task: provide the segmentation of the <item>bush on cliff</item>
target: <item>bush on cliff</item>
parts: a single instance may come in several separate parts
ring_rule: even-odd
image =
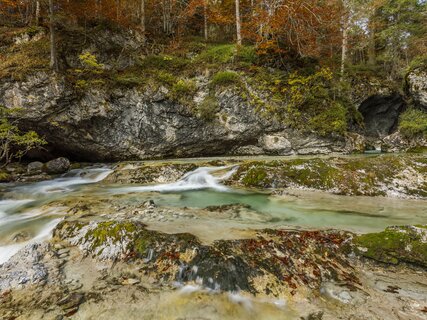
[[[0,106],[0,163],[6,165],[14,159],[20,159],[29,151],[46,143],[45,140],[39,137],[37,133],[33,131],[23,132],[18,128],[14,121],[10,121],[8,117],[17,117],[21,111],[16,109],[7,109],[6,107]]]

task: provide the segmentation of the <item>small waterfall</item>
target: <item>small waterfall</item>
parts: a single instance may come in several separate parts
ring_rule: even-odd
[[[90,184],[98,182],[106,178],[113,171],[107,168],[88,168],[82,169],[72,170],[58,178],[20,186],[16,186],[9,188],[7,193],[2,195],[8,199],[0,200],[0,264],[7,261],[22,248],[30,244],[42,241],[50,237],[52,231],[62,218],[57,218],[65,213],[60,208],[38,209],[37,207],[42,205],[44,201],[52,199],[52,194],[58,194],[59,197],[75,190],[80,185]],[[23,242],[13,243],[13,236],[21,233],[25,234]]]
[[[53,220],[46,224],[43,228],[35,237],[30,240],[23,242],[4,246],[0,246],[0,265],[6,262],[21,249],[30,244],[43,241],[43,240],[48,239],[51,235],[51,233],[56,226],[61,220],[60,218]]]
[[[12,191],[23,193],[39,195],[54,193],[67,192],[72,191],[74,186],[80,185],[96,183],[106,178],[113,170],[106,168],[89,168],[85,169],[76,169],[69,172],[58,178],[51,180],[38,182],[30,185],[16,187]]]
[[[222,192],[229,190],[221,182],[231,177],[237,171],[237,166],[228,167],[226,166],[221,167],[201,167],[184,175],[180,180],[174,183],[146,186],[130,187],[113,189],[114,193],[143,192],[178,192],[195,190],[210,189]],[[220,176],[213,175],[213,173],[223,171],[228,170],[227,172]]]

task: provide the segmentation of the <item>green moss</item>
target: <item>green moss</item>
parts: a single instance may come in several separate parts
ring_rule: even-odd
[[[127,73],[119,74],[113,77],[114,82],[118,85],[120,86],[131,87],[139,86],[145,83],[145,80],[141,75],[130,72]]]
[[[8,78],[10,77],[16,80],[23,80],[28,75],[35,72],[43,70],[44,71],[49,69],[49,40],[46,36],[37,41],[31,41],[18,45],[9,46],[6,50],[0,52],[0,78]]]
[[[403,113],[400,117],[399,128],[400,132],[407,138],[412,138],[416,136],[423,136],[427,137],[427,113],[421,110],[415,109],[409,109]]]
[[[195,82],[191,80],[185,79],[180,79],[173,85],[169,96],[171,99],[180,103],[183,105],[192,105],[193,103],[193,97],[197,90],[197,88]]]
[[[384,187],[392,183],[393,179],[405,169],[409,167],[421,175],[426,174],[425,158],[414,156],[381,155],[376,157],[340,158],[316,159],[294,159],[279,161],[254,161],[241,164],[236,174],[232,177],[233,183],[249,187],[282,188],[293,186],[332,191],[339,194],[377,196],[385,195]],[[418,184],[404,190],[408,195],[423,196],[427,191],[425,186]],[[268,178],[263,179],[263,175],[258,175],[258,172],[265,172]]]
[[[357,247],[357,253],[365,257],[373,259],[381,262],[395,264],[402,262],[412,263],[420,266],[427,267],[427,240],[426,242],[427,233],[426,226],[420,227],[388,227],[384,232],[361,235],[354,239],[354,243]]]
[[[414,146],[416,147],[412,147],[407,150],[408,153],[416,153],[420,154],[423,153],[427,153],[427,147],[425,146]]]
[[[219,108],[217,100],[215,96],[211,96],[209,95],[204,98],[204,100],[196,107],[197,116],[206,121],[211,121],[215,118]]]
[[[210,82],[211,87],[228,86],[235,85],[239,83],[240,82],[240,78],[239,74],[233,71],[220,71],[214,75]]]
[[[269,182],[267,171],[262,165],[257,165],[252,167],[245,173],[245,174],[242,179],[242,183],[247,187],[264,187],[268,186]]]
[[[324,111],[314,116],[310,119],[308,124],[310,128],[320,135],[325,136],[335,133],[340,135],[344,135],[347,131],[347,109],[343,105],[336,101],[331,102],[331,106]]]
[[[105,245],[108,241],[112,241],[113,243],[122,241],[123,237],[129,236],[133,236],[137,230],[137,226],[131,222],[125,222],[107,221],[105,222],[101,222],[97,224],[96,228],[88,231],[85,237],[88,240],[90,240],[92,249]]]
[[[171,72],[174,71],[176,72],[185,69],[189,65],[190,61],[181,57],[165,55],[150,55],[143,59],[138,62],[139,67],[144,70],[166,70]]]
[[[235,45],[225,44],[220,45],[214,45],[209,47],[204,51],[199,54],[196,59],[199,62],[219,64],[223,64],[232,62],[236,53],[236,49]]]

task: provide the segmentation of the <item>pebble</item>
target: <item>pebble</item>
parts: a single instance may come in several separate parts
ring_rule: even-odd
[[[57,253],[58,255],[67,254],[71,251],[70,250],[69,248],[63,248],[57,251]]]
[[[122,281],[122,285],[134,285],[140,283],[140,280],[132,278],[128,279],[124,279],[126,280]]]

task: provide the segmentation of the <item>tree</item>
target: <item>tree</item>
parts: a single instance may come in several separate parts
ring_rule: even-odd
[[[208,41],[208,0],[204,0],[203,2],[204,16],[204,35],[205,41]]]
[[[143,36],[144,42],[145,40],[146,27],[145,22],[146,24],[145,19],[145,0],[140,0],[140,22],[141,32]]]
[[[58,62],[56,44],[56,35],[55,26],[54,5],[54,0],[49,0],[49,14],[50,20],[49,24],[50,34],[50,68],[54,71],[58,71]]]
[[[348,32],[350,21],[349,23],[350,17],[350,13],[348,7],[347,0],[343,0],[343,9],[344,7],[342,18],[342,35],[341,56],[341,67],[340,71],[341,75],[341,79],[343,79],[345,71],[345,66],[347,58],[348,42]]]
[[[46,144],[45,140],[39,137],[39,136],[35,131],[22,132],[16,124],[16,120],[11,122],[8,118],[19,116],[21,110],[17,109],[7,109],[6,107],[0,106],[0,163],[7,165],[14,159],[21,159],[28,151]]]
[[[236,33],[237,45],[240,46],[242,45],[241,25],[240,6],[240,0],[235,0],[235,9],[236,13],[235,17],[236,21]]]

